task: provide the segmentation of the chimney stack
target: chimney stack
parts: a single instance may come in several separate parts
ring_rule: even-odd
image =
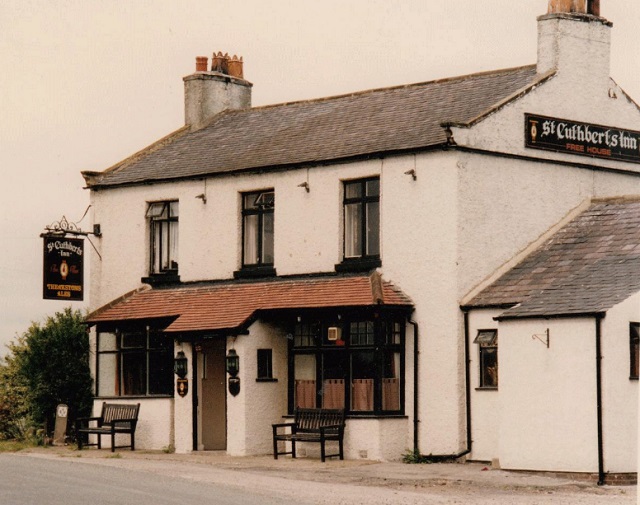
[[[251,108],[251,89],[253,85],[243,78],[243,57],[231,56],[214,51],[210,71],[208,67],[208,58],[203,56],[196,57],[196,72],[183,78],[185,89],[185,124],[190,126],[192,130],[197,130],[205,126],[218,114],[226,110],[239,110]]]
[[[610,74],[611,23],[600,16],[600,0],[548,0],[548,14],[538,17],[538,60],[537,69],[540,74],[553,70],[560,75],[569,76],[575,80],[576,86],[599,82],[598,87],[608,89]]]

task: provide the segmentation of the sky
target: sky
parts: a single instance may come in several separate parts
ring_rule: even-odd
[[[80,171],[101,171],[184,125],[183,77],[195,71],[195,57],[220,51],[243,56],[245,78],[253,83],[253,106],[308,99],[530,64],[536,62],[537,16],[546,13],[546,0],[0,0],[0,195],[3,205],[0,221],[0,355],[6,351],[5,345],[32,324],[68,307],[68,302],[42,300],[42,233],[46,226],[64,217],[89,231],[88,217],[79,222],[90,202]],[[602,0],[602,15],[613,22],[611,75],[636,101],[640,101],[640,3],[636,0]],[[90,306],[90,299],[71,305],[83,310]],[[91,265],[86,265],[86,278],[87,283]]]

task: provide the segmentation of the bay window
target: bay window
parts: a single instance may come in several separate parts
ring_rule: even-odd
[[[403,409],[404,325],[402,320],[364,319],[345,322],[303,321],[295,324],[290,345],[290,394],[289,403],[290,411],[297,407],[310,408],[344,408],[353,415],[368,414],[400,413]]]

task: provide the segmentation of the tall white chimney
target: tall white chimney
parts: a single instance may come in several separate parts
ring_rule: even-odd
[[[538,17],[538,58],[537,69],[540,74],[554,69],[560,74],[571,74],[577,81],[594,82],[601,80],[604,86],[608,86],[610,74],[611,23],[600,16],[600,0],[549,0],[548,14]]]
[[[253,84],[243,78],[243,62],[241,57],[224,55],[220,52],[213,55],[211,67],[208,67],[208,58],[202,56],[196,57],[196,72],[183,78],[185,89],[185,124],[190,126],[192,130],[197,130],[207,125],[216,115],[225,110],[238,110],[251,108],[251,89]]]

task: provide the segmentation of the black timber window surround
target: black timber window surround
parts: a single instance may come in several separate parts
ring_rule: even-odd
[[[640,364],[640,323],[632,322],[630,325],[630,379],[639,380]]]
[[[177,275],[178,271],[178,244],[179,240],[178,231],[179,206],[178,201],[165,201],[163,202],[154,202],[149,204],[146,215],[149,220],[150,232],[150,275]]]
[[[159,396],[171,396],[173,392],[173,339],[160,332],[146,328],[138,331],[116,332],[97,332],[96,394],[98,397]]]
[[[479,381],[479,389],[498,389],[498,335],[497,330],[493,329],[488,330],[479,330],[474,342],[479,345],[479,370],[480,374]]]
[[[275,196],[273,189],[242,194],[242,271],[236,272],[235,277],[275,275],[274,264],[274,218]]]
[[[400,319],[365,318],[346,322],[331,323],[324,321],[304,321],[296,323],[291,336],[289,358],[289,411],[293,412],[296,407],[311,408],[345,408],[350,415],[400,415],[404,409],[404,322]]]
[[[339,271],[352,270],[368,270],[381,266],[380,257],[380,181],[378,176],[350,181],[344,181],[343,196],[343,228],[344,232],[343,243],[343,262],[335,267]]]

